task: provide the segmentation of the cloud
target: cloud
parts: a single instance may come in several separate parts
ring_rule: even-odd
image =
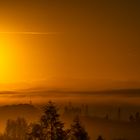
[[[26,35],[54,35],[60,33],[58,32],[0,32],[0,34],[18,34],[21,35],[19,34],[23,35],[21,34]]]

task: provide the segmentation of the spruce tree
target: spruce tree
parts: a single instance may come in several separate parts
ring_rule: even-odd
[[[37,138],[39,140],[64,140],[66,137],[66,132],[64,130],[64,124],[60,121],[59,117],[61,116],[58,114],[58,110],[54,103],[50,102],[48,102],[48,103],[44,108],[44,113],[41,117],[40,122],[40,124],[34,126],[32,133],[31,132],[30,139],[31,137],[31,136],[36,139]]]
[[[74,120],[72,125],[71,126],[69,138],[71,140],[89,140],[89,138],[88,134],[85,129],[81,124],[80,119],[79,121],[79,117],[76,117]]]

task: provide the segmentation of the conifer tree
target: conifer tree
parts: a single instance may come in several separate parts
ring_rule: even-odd
[[[76,117],[74,120],[72,125],[71,126],[69,138],[69,140],[89,140],[89,138],[88,134],[84,128],[81,124],[80,119],[79,121],[79,117]]]
[[[31,132],[30,139],[31,137],[32,135],[33,137],[38,139],[39,140],[64,140],[66,137],[66,132],[64,130],[64,124],[60,121],[59,117],[61,116],[58,114],[58,110],[54,103],[50,102],[49,101],[47,105],[46,105],[44,109],[44,113],[41,117],[40,122],[40,124],[36,125],[35,124],[32,130],[32,134]]]

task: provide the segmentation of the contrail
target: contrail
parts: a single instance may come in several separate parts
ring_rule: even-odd
[[[0,32],[0,34],[18,34],[21,35],[19,34],[23,35],[21,34],[26,35],[55,35],[60,33],[58,32]]]

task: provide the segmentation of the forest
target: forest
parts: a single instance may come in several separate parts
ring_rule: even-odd
[[[89,140],[89,138],[88,134],[82,125],[78,116],[77,115],[73,121],[73,123],[69,129],[65,129],[64,124],[60,119],[60,116],[58,112],[58,109],[53,102],[48,102],[48,104],[44,107],[44,111],[43,114],[40,119],[39,122],[33,123],[28,124],[26,120],[23,118],[18,118],[15,120],[8,120],[6,126],[4,134],[1,134],[0,139],[3,140]]]

